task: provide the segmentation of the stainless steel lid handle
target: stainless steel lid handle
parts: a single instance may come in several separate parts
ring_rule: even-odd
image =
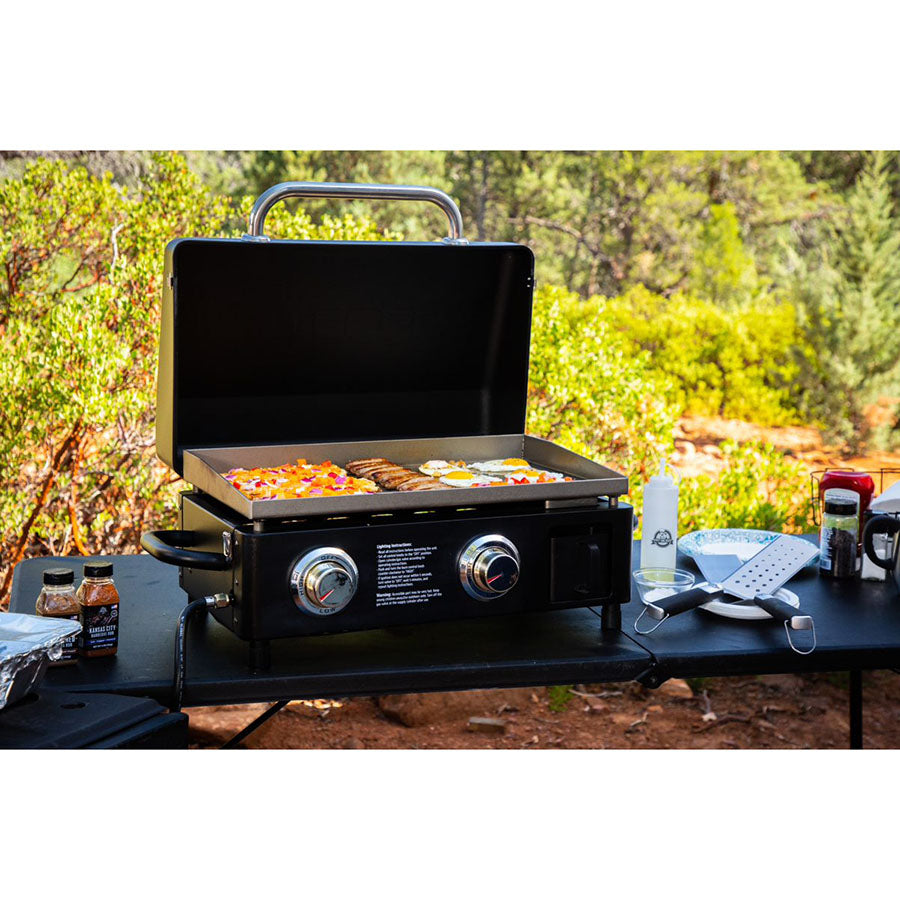
[[[247,239],[265,240],[264,227],[266,216],[275,204],[290,198],[333,198],[391,200],[407,200],[434,203],[444,212],[448,220],[449,242],[464,243],[462,218],[458,207],[449,195],[438,189],[426,186],[311,182],[284,182],[269,188],[257,199],[249,215]]]

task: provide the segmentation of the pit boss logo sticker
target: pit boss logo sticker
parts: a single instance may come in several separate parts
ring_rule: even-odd
[[[673,538],[671,532],[666,529],[660,529],[655,534],[652,539],[651,543],[659,547],[665,548],[673,544]]]

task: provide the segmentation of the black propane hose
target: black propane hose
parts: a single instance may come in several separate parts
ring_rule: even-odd
[[[174,683],[172,711],[179,712],[182,706],[186,668],[186,628],[188,620],[193,613],[201,609],[205,610],[211,604],[206,597],[189,602],[180,613],[177,626],[174,655]]]

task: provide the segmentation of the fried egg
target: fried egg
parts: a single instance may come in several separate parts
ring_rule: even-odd
[[[438,476],[440,481],[444,484],[457,487],[467,487],[482,486],[500,481],[500,479],[479,473],[474,473],[464,470],[456,469],[444,473]]]
[[[442,483],[451,486],[468,486],[477,481],[478,476],[471,472],[459,469],[452,469],[454,470],[445,471],[437,476]]]
[[[471,468],[479,472],[498,473],[504,473],[522,470],[529,469],[530,465],[527,460],[518,458],[503,459],[491,460],[472,464]]]
[[[458,468],[454,463],[443,460],[430,460],[419,466],[419,471],[428,476],[436,477]]]

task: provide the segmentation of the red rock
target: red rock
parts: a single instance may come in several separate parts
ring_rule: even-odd
[[[694,695],[692,690],[685,680],[681,679],[671,679],[661,684],[656,693],[675,699],[692,699]]]

